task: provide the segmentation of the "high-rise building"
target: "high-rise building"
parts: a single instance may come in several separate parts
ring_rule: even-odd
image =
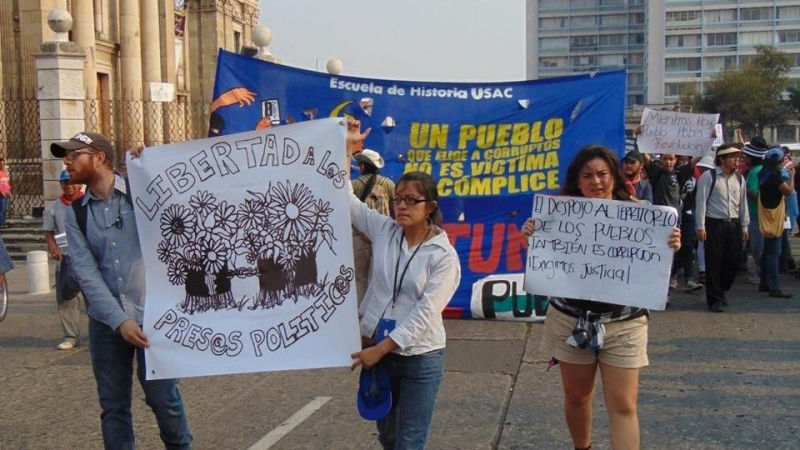
[[[628,70],[627,108],[638,108],[644,105],[666,105],[678,101],[682,93],[691,88],[700,93],[712,77],[727,68],[738,67],[754,56],[758,45],[773,46],[791,56],[794,65],[789,74],[793,86],[800,86],[800,0],[749,1],[733,0],[669,0],[659,1],[629,0],[529,0],[527,4],[527,73],[529,78],[541,78],[590,71],[624,68]],[[794,124],[771,132],[771,140],[783,142],[800,142],[800,127]]]

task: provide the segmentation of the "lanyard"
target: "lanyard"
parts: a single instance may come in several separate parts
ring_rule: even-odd
[[[402,245],[404,238],[404,232],[399,242],[399,250],[395,270],[393,286],[392,307],[393,309],[403,281],[411,261],[420,249],[430,234],[431,230],[429,229],[421,243],[419,244],[406,263],[398,284],[398,274],[400,263],[400,258],[402,254]]]

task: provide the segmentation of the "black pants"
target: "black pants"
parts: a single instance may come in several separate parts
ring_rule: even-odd
[[[709,307],[716,303],[722,303],[725,299],[725,292],[730,290],[738,270],[742,254],[742,230],[738,219],[724,220],[706,217],[705,225],[706,233],[705,250],[706,272],[706,282],[705,286],[707,301]]]

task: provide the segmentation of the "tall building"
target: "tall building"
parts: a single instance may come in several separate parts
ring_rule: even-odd
[[[727,68],[740,66],[755,55],[757,45],[770,45],[790,55],[795,64],[789,75],[793,86],[800,86],[800,0],[749,1],[733,0],[671,0],[657,1],[631,0],[527,0],[527,73],[529,78],[541,78],[590,71],[624,68],[628,70],[627,107],[636,110],[645,105],[663,105],[675,103],[687,89],[693,88],[700,92],[712,77]],[[771,132],[773,141],[800,142],[800,127],[794,124]]]
[[[529,0],[527,4],[527,53],[526,70],[528,79],[568,75],[585,72],[626,68],[628,72],[627,107],[645,103],[646,21],[648,8],[643,0]]]

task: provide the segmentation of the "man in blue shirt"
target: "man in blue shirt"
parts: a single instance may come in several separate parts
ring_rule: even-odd
[[[75,203],[84,213],[80,215],[84,223],[79,224],[75,208],[70,208],[65,217],[65,225],[72,266],[88,303],[90,354],[102,411],[101,418],[105,449],[134,449],[134,437],[131,410],[133,359],[137,359],[137,375],[147,402],[155,414],[165,447],[171,449],[190,449],[192,440],[181,396],[175,379],[146,381],[144,350],[150,344],[141,328],[145,298],[145,271],[133,209],[125,181],[114,169],[114,149],[105,137],[97,133],[81,132],[69,140],[51,145],[51,153],[58,158],[62,157],[72,183],[87,185],[86,194]]]

